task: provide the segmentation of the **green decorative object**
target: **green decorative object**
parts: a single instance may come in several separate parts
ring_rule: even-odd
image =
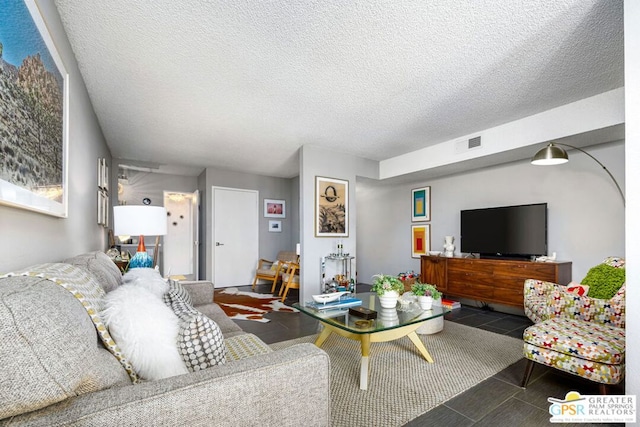
[[[379,274],[373,276],[374,280],[371,291],[376,293],[380,296],[389,291],[394,291],[400,294],[404,291],[404,286],[402,282],[396,276],[392,276],[388,275]]]
[[[438,291],[435,285],[430,284],[426,284],[418,282],[418,283],[413,284],[411,289],[413,294],[417,296],[429,296],[435,299],[440,298],[442,294]]]
[[[618,291],[625,282],[625,268],[616,268],[606,264],[600,264],[590,269],[581,283],[589,286],[588,296],[592,298],[605,299],[611,299]]]

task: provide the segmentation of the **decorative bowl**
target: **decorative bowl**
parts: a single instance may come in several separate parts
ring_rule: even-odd
[[[350,293],[349,291],[345,291],[341,292],[337,292],[317,295],[312,295],[313,300],[318,303],[323,303],[333,302],[339,300],[342,295]]]

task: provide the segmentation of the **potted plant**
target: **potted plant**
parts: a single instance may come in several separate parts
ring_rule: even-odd
[[[437,289],[435,285],[416,282],[411,288],[414,295],[416,295],[418,299],[418,302],[423,310],[430,310],[434,299],[439,299],[442,294]]]
[[[400,293],[404,291],[403,283],[395,276],[379,274],[373,276],[374,279],[371,291],[377,293],[380,299],[381,306],[384,308],[395,308]]]

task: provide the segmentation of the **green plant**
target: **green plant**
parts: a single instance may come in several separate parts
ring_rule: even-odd
[[[417,282],[417,283],[413,284],[411,289],[414,295],[419,296],[430,296],[434,299],[440,298],[442,294],[437,289],[435,285]]]
[[[401,294],[404,290],[404,286],[402,282],[395,276],[379,274],[373,276],[374,279],[371,291],[375,292],[379,295],[383,295],[386,291],[395,291]]]
[[[592,298],[605,299],[611,299],[618,291],[625,281],[625,268],[616,268],[606,264],[600,264],[590,269],[581,283],[589,286],[588,296]]]

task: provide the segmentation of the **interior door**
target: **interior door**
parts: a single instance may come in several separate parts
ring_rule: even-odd
[[[190,193],[164,191],[164,205],[167,211],[167,232],[163,240],[163,275],[181,275],[191,280],[198,280],[198,243],[197,239],[199,215],[198,208],[198,192]]]
[[[193,249],[193,268],[194,280],[199,280],[199,259],[200,247],[199,234],[200,230],[199,226],[200,206],[200,199],[199,190],[196,190],[193,194],[194,197],[192,203],[193,207],[192,211],[193,231],[192,237]]]
[[[248,285],[252,282],[258,258],[259,248],[258,244],[259,230],[259,199],[257,191],[231,188],[213,187],[213,210],[213,273],[215,288]]]

